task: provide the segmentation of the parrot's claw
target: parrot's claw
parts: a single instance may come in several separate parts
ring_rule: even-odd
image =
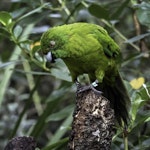
[[[84,86],[82,85],[77,81],[76,82],[77,89],[77,93],[81,93],[89,90],[93,90],[95,94],[101,95],[103,92],[96,89],[95,87],[99,86],[98,85],[97,79],[96,81],[89,85]]]

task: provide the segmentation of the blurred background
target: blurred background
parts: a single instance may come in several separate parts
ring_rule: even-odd
[[[55,26],[77,22],[85,22],[97,24],[103,26],[120,47],[122,54],[122,61],[120,70],[132,101],[132,107],[130,111],[131,118],[131,122],[128,128],[128,144],[130,150],[150,150],[150,96],[149,92],[150,88],[150,21],[150,0],[61,0],[1,0],[0,3],[0,149],[3,149],[9,139],[18,136],[33,136],[36,140],[40,149],[47,150],[54,149],[63,150],[67,149],[68,137],[71,129],[72,115],[75,104],[75,100],[76,86],[72,82],[68,70],[63,62],[59,60],[53,65],[47,64],[43,56],[40,51],[40,40],[42,33]],[[124,150],[124,140],[122,134],[122,129],[119,128],[113,139],[112,146],[112,150]]]

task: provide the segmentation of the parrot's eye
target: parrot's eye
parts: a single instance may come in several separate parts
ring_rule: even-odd
[[[55,41],[50,41],[50,46],[52,49],[55,45]]]

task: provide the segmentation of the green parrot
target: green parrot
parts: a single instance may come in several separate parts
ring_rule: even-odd
[[[119,47],[114,41],[108,34],[106,30],[100,26],[94,24],[86,23],[74,23],[72,24],[64,25],[51,28],[41,36],[41,49],[44,55],[45,54],[48,61],[54,62],[55,59],[60,58],[64,61],[70,72],[73,82],[77,82],[78,76],[84,74],[84,73],[88,74],[91,83],[96,83],[97,87],[93,87],[96,89],[100,89],[105,97],[110,100],[111,105],[114,109],[116,118],[121,126],[123,119],[125,125],[129,124],[128,123],[129,119],[128,111],[130,106],[130,99],[127,92],[119,73],[118,68],[120,64],[120,60],[121,54]]]

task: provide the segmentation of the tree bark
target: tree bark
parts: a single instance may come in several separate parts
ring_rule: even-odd
[[[87,90],[83,92],[78,92],[83,87],[77,87],[76,106],[73,116],[73,118],[72,129],[68,146],[70,150],[110,150],[111,146],[112,138],[115,132],[114,125],[115,125],[115,121],[114,110],[110,107],[110,103],[109,100],[104,97],[100,94],[95,93],[93,90]]]

